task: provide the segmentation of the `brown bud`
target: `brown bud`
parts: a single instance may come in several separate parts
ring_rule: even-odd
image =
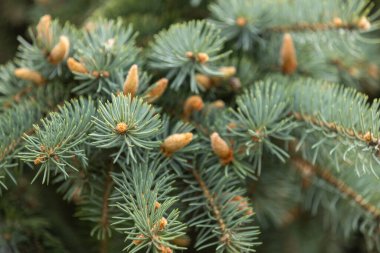
[[[50,15],[45,15],[41,17],[38,24],[37,25],[37,39],[45,43],[50,44],[52,40],[52,33],[51,29],[52,19]]]
[[[233,66],[229,66],[225,67],[220,67],[219,70],[223,75],[224,78],[228,78],[234,76],[236,73],[236,68]]]
[[[215,101],[211,104],[214,108],[220,109],[223,109],[225,106],[225,104],[223,100],[217,100]]]
[[[298,63],[297,62],[296,50],[293,41],[292,37],[289,33],[285,33],[283,38],[283,42],[281,47],[280,56],[280,63],[283,74],[290,75],[294,73],[296,71]]]
[[[148,91],[146,95],[145,99],[148,103],[152,103],[161,97],[165,91],[168,85],[168,79],[164,78],[162,78],[153,85]]]
[[[187,120],[189,118],[194,111],[200,111],[203,109],[204,105],[203,101],[201,97],[197,95],[193,95],[195,96],[191,96],[185,101],[184,108],[184,116]]]
[[[194,53],[190,51],[187,51],[185,54],[187,58],[192,59],[193,59],[194,55]]]
[[[39,86],[43,85],[46,82],[44,78],[39,72],[26,68],[19,68],[15,69],[14,73],[16,77],[21,79],[30,81]]]
[[[161,249],[160,247],[161,253],[173,253],[172,249],[169,247],[162,245],[161,244]]]
[[[333,18],[332,22],[335,27],[341,27],[343,24],[343,22],[341,18],[337,17],[334,17],[336,18]]]
[[[368,21],[367,17],[364,16],[360,18],[357,24],[358,28],[362,29],[363,30],[369,30],[371,28],[371,24],[369,20]]]
[[[193,134],[189,132],[187,133],[173,134],[166,138],[161,146],[162,152],[167,156],[169,156],[174,153],[180,150],[186,146],[192,141],[193,135]]]
[[[355,67],[349,67],[347,70],[348,74],[352,76],[353,77],[357,77],[355,78],[359,77],[360,73],[359,69]]]
[[[172,240],[172,243],[178,246],[183,247],[188,247],[190,245],[191,241],[189,236],[185,235],[178,237]]]
[[[364,141],[368,142],[368,143],[372,141],[373,140],[373,136],[370,132],[366,132],[362,137]]]
[[[91,72],[92,76],[94,76],[95,78],[99,78],[100,76],[100,72],[96,70],[94,70],[93,72],[92,70],[92,74]]]
[[[115,128],[115,130],[118,134],[123,135],[127,132],[128,128],[127,124],[123,122],[121,122],[117,124]]]
[[[134,241],[132,243],[137,246],[138,245],[140,245],[143,241],[144,237],[145,238],[143,234],[140,234],[138,237],[139,239],[132,240]]]
[[[166,225],[167,227],[168,222],[166,218],[162,217],[159,222],[159,230],[161,230],[165,229]]]
[[[201,62],[199,63],[203,64],[209,61],[209,57],[207,53],[201,53],[203,52],[197,54],[197,58],[198,62]]]
[[[161,206],[161,204],[157,201],[155,201],[154,206],[155,210],[158,210]]]
[[[108,71],[101,71],[100,74],[101,77],[108,78],[110,75]]]
[[[70,57],[67,61],[67,65],[71,72],[81,73],[83,74],[87,74],[88,72],[87,68],[81,63],[75,60],[74,58]]]
[[[238,17],[235,22],[236,22],[236,25],[242,27],[246,25],[248,21],[247,20],[246,18],[242,17]]]
[[[41,156],[36,157],[34,161],[35,166],[36,165],[40,165],[44,160],[44,157],[40,155]]]
[[[54,47],[51,51],[49,56],[48,58],[49,62],[53,64],[57,64],[64,60],[68,55],[70,50],[70,43],[69,39],[65,36],[60,36],[60,40],[59,41]]]
[[[212,84],[212,82],[211,78],[203,74],[196,74],[195,78],[197,83],[199,83],[197,84],[206,90],[210,88],[211,88]]]
[[[223,164],[227,164],[231,162],[233,159],[233,152],[232,150],[226,142],[221,138],[217,132],[213,132],[210,137],[211,141],[211,146],[215,154],[220,158],[220,162]]]
[[[377,80],[379,79],[379,70],[378,66],[374,64],[370,64],[368,67],[368,70],[367,71],[369,76],[374,79]]]
[[[135,63],[130,69],[128,73],[127,77],[124,83],[123,91],[124,95],[126,95],[130,93],[133,98],[137,92],[139,84],[138,69],[138,67]]]

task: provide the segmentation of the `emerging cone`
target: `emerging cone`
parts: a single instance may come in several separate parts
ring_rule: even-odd
[[[193,134],[189,132],[187,133],[173,134],[166,138],[161,146],[161,149],[163,153],[167,156],[169,156],[185,147],[186,146],[192,141],[193,135]]]
[[[161,97],[162,95],[165,91],[168,85],[168,79],[164,78],[162,78],[153,85],[148,91],[146,95],[146,100],[148,103],[152,103]]]
[[[280,61],[282,72],[287,75],[289,75],[293,74],[296,70],[298,65],[297,61],[296,50],[293,41],[292,37],[289,33],[285,33],[287,34],[284,34],[283,41],[280,53]]]
[[[52,40],[52,33],[51,29],[52,19],[50,15],[45,15],[41,17],[37,26],[37,38],[38,40],[47,44],[50,45],[50,44]]]
[[[75,72],[85,74],[89,73],[88,72],[87,68],[81,63],[75,60],[74,58],[70,57],[67,61],[67,65],[71,72]]]
[[[207,53],[201,53],[203,52],[197,54],[197,60],[202,64],[206,63],[207,61],[208,63],[209,57]]]
[[[60,36],[60,40],[59,41],[51,51],[49,57],[49,62],[53,64],[57,64],[61,62],[68,56],[70,49],[70,43],[69,39],[65,36]]]
[[[360,18],[357,24],[358,27],[363,30],[369,30],[371,28],[371,24],[370,22],[367,18],[367,17],[364,16]]]
[[[26,68],[16,68],[14,72],[15,76],[21,79],[30,81],[39,86],[43,85],[45,83],[45,79],[44,78],[39,72]]]
[[[215,154],[220,158],[220,162],[223,164],[227,164],[231,162],[233,159],[233,152],[232,150],[225,141],[221,138],[217,132],[213,132],[210,137],[211,141],[211,146]]]
[[[123,90],[124,95],[126,95],[130,93],[133,98],[136,94],[138,89],[139,82],[138,71],[138,67],[135,63],[130,69],[126,79],[124,83]]]
[[[191,96],[185,101],[184,108],[184,115],[185,119],[189,119],[189,118],[193,112],[194,111],[200,111],[203,109],[204,105],[203,101],[201,97],[197,95],[193,95],[195,96]]]

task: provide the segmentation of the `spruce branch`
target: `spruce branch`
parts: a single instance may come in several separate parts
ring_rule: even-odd
[[[18,38],[20,45],[17,55],[17,64],[22,67],[40,74],[42,78],[51,80],[57,77],[65,78],[69,78],[69,72],[66,66],[66,59],[73,53],[72,46],[77,41],[78,37],[77,33],[73,27],[68,23],[62,26],[59,24],[58,20],[52,20],[49,15],[46,15],[41,18],[39,23],[36,28],[36,31],[29,29],[29,34],[31,39],[31,43],[21,37]]]
[[[245,51],[252,50],[256,42],[261,41],[260,35],[262,31],[262,27],[269,22],[268,16],[269,12],[263,8],[265,4],[253,1],[235,0],[229,0],[227,1],[219,0],[214,3],[210,4],[209,8],[211,12],[211,22],[221,29],[223,35],[228,40],[233,40],[236,48],[241,49]]]
[[[100,148],[117,148],[114,161],[115,163],[121,154],[125,154],[127,162],[136,161],[137,157],[142,155],[141,153],[145,151],[159,146],[159,142],[153,140],[154,136],[160,133],[162,124],[159,114],[156,114],[156,109],[150,105],[146,103],[140,98],[132,98],[130,94],[128,96],[122,95],[112,95],[112,102],[100,103],[98,111],[98,115],[93,118],[93,121],[96,126],[96,130],[91,135],[93,139],[93,144]]]
[[[92,100],[81,98],[78,100],[72,100],[71,103],[67,102],[63,107],[58,107],[59,112],[51,112],[47,118],[41,120],[41,126],[34,124],[34,135],[25,135],[23,139],[27,142],[25,146],[26,150],[18,155],[23,161],[32,162],[39,168],[33,181],[41,174],[43,175],[43,183],[49,183],[51,172],[57,173],[61,173],[68,177],[67,168],[78,170],[73,166],[71,158],[76,157],[83,165],[87,165],[87,159],[85,155],[83,146],[88,137],[89,132],[92,126],[91,118],[95,113],[95,108]]]
[[[221,53],[224,40],[220,35],[220,31],[210,24],[204,21],[191,21],[189,22],[171,26],[168,30],[164,30],[155,36],[155,40],[151,45],[151,51],[149,55],[149,64],[151,68],[161,70],[167,72],[168,79],[171,80],[170,87],[176,91],[187,82],[189,87],[185,89],[198,93],[200,88],[196,80],[196,74],[199,73],[215,76],[223,75],[213,66],[228,53]]]
[[[159,164],[157,160],[153,158],[142,164],[135,164],[134,162],[130,168],[124,168],[122,174],[114,174],[114,178],[117,188],[118,194],[113,198],[116,203],[116,207],[120,210],[120,215],[115,217],[116,221],[114,224],[118,230],[125,234],[128,245],[123,249],[129,252],[137,252],[140,250],[144,250],[157,253],[162,252],[170,253],[174,250],[182,250],[186,248],[174,245],[173,240],[180,238],[184,235],[186,226],[179,221],[179,211],[172,208],[178,199],[171,196],[173,189],[173,181],[174,177],[166,171],[166,163]]]
[[[322,169],[299,157],[295,156],[291,158],[291,162],[306,180],[311,181],[313,176],[317,177],[323,180],[328,184],[347,198],[354,202],[356,204],[375,219],[377,220],[380,216],[380,209],[368,202],[361,194],[357,192],[349,186],[343,181],[336,177],[326,169]]]
[[[39,88],[31,92],[28,99],[24,99],[17,104],[12,105],[12,107],[1,114],[0,115],[0,137],[2,141],[0,144],[0,175],[3,179],[6,174],[14,183],[16,180],[12,175],[10,169],[15,167],[18,163],[14,163],[15,160],[25,144],[22,138],[23,134],[34,134],[33,124],[37,122],[40,118],[58,103],[67,96],[67,94],[59,83],[52,83],[47,86]],[[5,183],[1,182],[1,186],[5,187]],[[50,96],[47,98],[47,93]]]
[[[75,79],[79,81],[79,85],[73,88],[73,92],[80,94],[93,94],[108,95],[117,91],[121,88],[120,76],[125,77],[130,66],[136,61],[139,51],[135,45],[135,40],[136,36],[131,26],[125,28],[120,20],[114,21],[100,20],[94,23],[91,29],[83,32],[83,38],[78,41],[72,58],[68,62],[68,66],[74,75]]]
[[[245,152],[253,162],[252,169],[257,171],[260,175],[261,167],[261,158],[264,152],[264,149],[276,156],[280,160],[284,161],[288,156],[287,152],[273,141],[275,139],[284,141],[288,141],[293,139],[291,132],[297,125],[288,117],[289,111],[290,98],[288,89],[273,82],[269,80],[265,82],[258,82],[255,87],[249,90],[244,94],[237,98],[237,110],[231,110],[231,114],[227,116],[229,124],[227,136],[234,139],[235,143],[235,149],[239,150],[239,147],[243,147],[243,152]]]
[[[244,196],[244,190],[235,186],[238,181],[236,177],[231,176],[227,178],[218,170],[211,171],[202,169],[191,169],[188,176],[185,181],[189,185],[188,189],[184,192],[183,201],[188,203],[189,207],[185,214],[194,217],[187,223],[198,228],[198,235],[195,247],[199,250],[211,247],[216,247],[216,252],[255,252],[254,246],[259,245],[256,241],[258,233],[257,227],[252,226],[252,218],[253,212]]]
[[[292,109],[295,119],[303,123],[302,126],[307,128],[300,137],[299,149],[310,134],[310,140],[314,139],[315,134],[320,134],[312,145],[314,156],[313,163],[317,159],[318,154],[322,147],[329,149],[330,155],[335,156],[338,162],[342,157],[344,161],[354,165],[357,172],[364,170],[364,172],[371,171],[376,174],[375,169],[380,163],[378,156],[379,143],[379,103],[376,99],[370,106],[366,96],[352,89],[308,79],[309,80],[301,80],[292,87],[294,94]],[[357,154],[354,157],[349,155],[353,153]],[[337,162],[335,167],[339,168],[339,163]]]

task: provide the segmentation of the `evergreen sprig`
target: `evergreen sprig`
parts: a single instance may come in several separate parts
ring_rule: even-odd
[[[231,131],[230,135],[236,142],[236,150],[241,146],[253,163],[252,169],[256,170],[260,175],[261,167],[261,158],[265,150],[274,155],[279,159],[284,162],[288,155],[284,149],[276,144],[275,140],[288,141],[293,139],[291,132],[296,126],[289,116],[290,110],[290,92],[284,87],[272,81],[268,80],[264,82],[259,82],[251,89],[244,94],[237,98],[237,109],[231,111],[231,115],[229,119],[231,123],[227,130]]]
[[[60,173],[68,177],[67,168],[77,170],[75,162],[79,161],[82,165],[87,165],[87,159],[84,150],[84,145],[87,139],[92,126],[91,118],[95,113],[95,109],[93,101],[89,99],[80,98],[79,100],[74,100],[70,103],[66,102],[64,106],[59,106],[59,112],[51,112],[47,118],[41,120],[41,126],[34,124],[34,134],[24,136],[26,150],[18,155],[23,161],[32,162],[39,167],[34,179],[35,180],[39,175],[43,175],[42,182],[50,183],[50,175],[53,171],[55,174]]]
[[[174,252],[171,250],[181,250],[186,249],[173,243],[173,240],[182,236],[185,234],[186,225],[179,221],[179,210],[172,207],[179,199],[171,195],[174,189],[173,187],[174,177],[167,171],[165,164],[167,163],[160,164],[153,159],[148,159],[144,164],[132,164],[131,168],[125,168],[121,174],[115,174],[113,175],[118,193],[115,198],[116,205],[119,209],[120,215],[115,217],[117,229],[126,235],[126,241],[129,244],[123,249],[129,252],[138,252],[141,250],[157,253],[164,252]]]
[[[240,0],[231,0],[227,1],[220,0],[210,4],[209,8],[211,12],[211,21],[216,24],[217,27],[221,29],[223,35],[229,40],[234,40],[235,46],[239,49],[250,50],[254,47],[254,43],[261,40],[260,35],[264,24],[269,22],[269,12],[266,8],[266,4],[260,3],[260,2]]]
[[[160,115],[156,113],[156,109],[139,98],[134,98],[130,95],[112,95],[112,102],[100,103],[97,116],[92,119],[97,129],[91,135],[93,139],[93,144],[100,148],[117,148],[114,161],[117,161],[120,155],[124,152],[126,156],[127,162],[136,161],[137,156],[149,149],[159,146],[159,141],[154,141],[154,137],[162,131],[162,125]]]
[[[184,83],[188,83],[189,87],[192,92],[199,92],[200,88],[197,83],[195,75],[199,73],[215,76],[221,76],[221,74],[213,65],[217,64],[219,60],[226,56],[228,53],[221,53],[225,39],[220,36],[220,31],[210,24],[204,21],[191,21],[186,23],[178,24],[172,26],[167,30],[162,31],[155,36],[155,40],[151,47],[151,51],[149,55],[149,64],[151,68],[161,70],[167,72],[168,78],[172,80],[170,85],[174,90],[178,91],[181,86],[184,86]]]
[[[83,32],[83,38],[79,40],[75,48],[74,59],[70,59],[69,67],[73,73],[76,80],[79,80],[79,84],[73,88],[73,92],[80,94],[95,94],[99,93],[106,95],[116,92],[120,87],[120,83],[117,76],[121,75],[124,79],[130,66],[137,60],[139,51],[135,44],[136,33],[134,33],[131,26],[125,28],[121,20],[114,21],[110,20],[101,20],[91,23],[88,30]],[[77,68],[79,64],[82,68]]]
[[[255,247],[259,244],[256,240],[259,233],[256,227],[252,225],[253,219],[253,212],[247,200],[244,196],[245,192],[242,188],[237,187],[239,179],[231,174],[229,177],[224,176],[223,172],[219,170],[206,170],[205,164],[201,162],[198,167],[191,169],[185,181],[188,187],[183,194],[183,201],[188,204],[188,208],[185,214],[192,217],[188,222],[191,226],[195,226],[198,231],[195,247],[199,250],[211,247],[215,247],[217,252],[255,252]]]

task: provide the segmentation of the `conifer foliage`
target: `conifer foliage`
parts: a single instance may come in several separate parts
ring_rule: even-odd
[[[179,7],[174,1],[128,1],[130,7],[144,20],[158,19],[141,11],[148,6],[153,9],[175,8],[175,15],[164,14],[155,26],[163,24],[158,34],[149,34],[150,29],[135,30],[130,23],[130,16],[107,19],[99,16],[104,8],[112,14],[112,6],[120,8],[119,0],[113,0],[99,7],[81,28],[45,15],[30,29],[28,38],[19,38],[19,49],[14,59],[0,68],[0,252],[81,252],[84,248],[90,252],[150,252],[154,253],[197,252],[235,253],[242,252],[343,252],[351,247],[361,252],[380,252],[380,189],[380,103],[379,60],[375,52],[379,45],[377,14],[368,0],[272,0],[264,1],[240,0],[188,1]],[[67,200],[75,209],[64,207],[82,223],[65,224],[59,199]],[[196,20],[189,20],[189,10],[199,14]]]

